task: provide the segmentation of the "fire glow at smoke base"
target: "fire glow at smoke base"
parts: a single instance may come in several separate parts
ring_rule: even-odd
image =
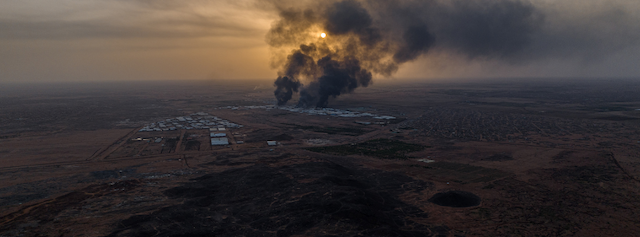
[[[529,3],[518,0],[480,0],[474,1],[460,0],[442,1],[436,0],[426,1],[341,0],[343,1],[323,1],[307,8],[280,8],[280,18],[273,25],[267,36],[267,41],[273,49],[290,49],[288,56],[277,65],[280,69],[278,77],[274,84],[276,88],[274,92],[278,105],[284,105],[291,99],[294,93],[299,93],[300,97],[297,107],[326,107],[330,98],[334,98],[344,93],[349,93],[360,87],[366,87],[372,83],[373,74],[389,76],[396,72],[400,64],[413,60],[435,48],[465,55],[469,58],[512,59],[529,44],[532,33],[538,29],[543,20],[542,15]],[[326,37],[320,37],[320,32],[326,32]]]

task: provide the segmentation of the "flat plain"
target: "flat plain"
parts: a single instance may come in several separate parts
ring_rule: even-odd
[[[508,80],[408,82],[378,81],[372,86],[330,100],[328,108],[274,107],[273,87],[266,81],[213,82],[193,81],[106,83],[77,83],[42,85],[13,84],[0,87],[0,236],[638,236],[640,229],[640,85],[636,80],[560,80],[516,79]],[[210,144],[211,133],[224,133],[230,144],[219,146]],[[434,200],[446,196],[447,207]]]

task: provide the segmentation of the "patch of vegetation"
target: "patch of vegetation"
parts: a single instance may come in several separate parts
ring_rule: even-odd
[[[468,101],[468,103],[470,103],[480,105],[500,106],[501,107],[518,107],[516,108],[530,107],[535,105],[535,103],[526,103],[506,102],[498,102],[492,103],[492,102],[472,101]]]
[[[598,146],[606,148],[610,148],[614,146],[614,143],[612,142],[601,142],[597,143]]]
[[[398,124],[406,120],[406,118],[395,118],[397,119],[389,120],[389,124]]]
[[[365,134],[369,132],[370,132],[370,130],[366,130],[359,128],[354,128],[330,127],[325,127],[323,128],[318,128],[313,130],[313,131],[323,133],[332,134],[336,134],[353,136],[357,136]]]
[[[454,89],[448,89],[450,90],[445,90],[441,92],[442,94],[449,95],[455,95],[459,96],[460,95],[464,95],[477,96],[478,94],[477,92],[468,90]]]
[[[638,118],[622,116],[609,116],[605,117],[597,117],[596,119],[604,120],[615,121],[623,121],[634,120],[638,120]]]
[[[632,109],[626,107],[620,106],[616,106],[612,105],[608,106],[609,105],[604,105],[602,106],[588,106],[583,109],[583,110],[599,112],[604,112],[623,111],[631,111]]]
[[[447,180],[464,184],[469,183],[478,183],[489,182],[511,175],[508,173],[495,169],[465,164],[451,162],[439,161],[432,163],[426,164],[423,166],[429,167],[429,173],[440,177],[447,177]],[[490,189],[494,187],[491,183],[482,188],[486,189]]]
[[[611,182],[616,180],[616,175],[620,172],[615,165],[611,165],[603,166],[602,164],[597,166],[580,166],[572,168],[560,169],[556,170],[552,175],[553,178],[558,180],[569,181],[574,183],[587,184],[596,184],[600,182]]]
[[[573,153],[575,151],[565,150],[552,157],[553,160],[556,161],[563,160],[567,158],[567,157]]]
[[[539,216],[543,217],[548,220],[552,220],[555,221],[560,213],[557,213],[556,208],[552,206],[545,206],[540,208],[538,215]]]
[[[477,211],[478,216],[482,219],[489,219],[491,216],[491,212],[489,208],[478,208]]]
[[[413,130],[416,128],[412,127],[402,127],[398,129],[405,130]]]
[[[4,135],[0,136],[0,139],[6,139],[15,138],[20,136],[20,134],[14,134],[10,135]]]
[[[522,103],[504,102],[499,102],[497,103],[490,103],[493,105],[505,107],[518,107],[516,108],[530,107],[536,105],[533,103]]]
[[[350,145],[352,144],[334,146],[306,148],[310,151],[335,155],[340,155],[344,156],[349,155],[361,155],[375,157],[383,159],[408,159],[407,153],[420,151],[426,148],[425,146],[416,144],[406,143],[401,141],[386,139],[376,139],[361,143]]]
[[[190,150],[197,150],[199,151],[201,147],[201,142],[196,140],[191,140],[186,142],[185,150],[189,151]]]
[[[226,100],[222,101],[217,101],[216,105],[219,106],[248,106],[255,105],[255,102],[242,100]]]
[[[284,124],[286,125],[290,125],[295,127],[295,129],[309,130],[310,131],[329,134],[334,135],[340,135],[357,136],[365,134],[369,132],[371,132],[371,130],[367,130],[355,127],[327,127],[309,126],[305,126],[294,124]]]
[[[271,140],[282,141],[290,141],[294,139],[295,138],[287,134],[282,134],[277,136],[276,136],[272,138],[271,139]]]
[[[496,186],[492,183],[491,183],[487,185],[483,187],[481,188],[483,189],[492,189]]]
[[[423,168],[428,169],[433,169],[433,167],[428,166],[414,165],[409,165],[409,167]]]
[[[174,138],[168,138],[164,144],[163,148],[162,146],[161,154],[165,152],[164,151],[166,148],[169,153],[175,150],[177,143],[180,138],[181,137],[176,137]]]
[[[481,159],[481,160],[492,161],[505,161],[512,160],[514,159],[511,154],[503,153],[498,153],[500,154],[495,154],[489,157]]]
[[[456,146],[447,146],[449,145],[446,146],[438,147],[437,150],[445,151],[449,151],[462,150],[463,148],[464,147]]]

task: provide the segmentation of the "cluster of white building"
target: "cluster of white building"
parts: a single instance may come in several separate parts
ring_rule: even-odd
[[[325,115],[341,117],[348,117],[352,118],[359,117],[372,117],[376,119],[383,119],[387,120],[396,119],[396,117],[390,116],[381,116],[374,114],[357,112],[348,110],[344,110],[331,108],[303,108],[292,106],[285,106],[265,105],[260,106],[230,106],[218,108],[219,109],[230,109],[234,110],[245,109],[264,109],[268,110],[275,109],[286,110],[292,112],[300,113],[304,113],[310,115]]]
[[[209,129],[213,128],[217,129],[234,128],[240,128],[244,126],[242,125],[236,124],[220,118],[207,114],[209,113],[199,112],[187,116],[183,116],[165,120],[149,124],[139,130],[140,132],[163,131],[171,131],[181,129]]]
[[[217,132],[219,131],[226,131],[226,127],[212,127],[214,128],[209,128],[210,134],[211,144],[212,146],[219,145],[229,145],[229,141],[227,137],[227,133],[221,132],[223,133]]]
[[[217,137],[215,138],[211,138],[211,144],[212,146],[221,145],[229,145],[229,143],[228,138],[224,137]]]

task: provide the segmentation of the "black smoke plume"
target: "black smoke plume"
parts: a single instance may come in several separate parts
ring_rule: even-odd
[[[318,60],[317,65],[321,68],[322,76],[312,82],[300,92],[301,97],[298,104],[299,107],[327,107],[329,97],[335,97],[343,93],[347,93],[351,92],[360,86],[366,87],[371,83],[372,73],[364,69],[360,66],[360,62],[356,58],[347,59],[344,61],[337,61],[328,56]]]
[[[279,77],[275,82],[275,95],[279,105],[284,105],[291,99],[294,93],[300,93],[299,107],[326,107],[330,98],[334,98],[339,95],[352,92],[359,87],[365,87],[371,84],[373,75],[390,76],[397,70],[400,64],[411,61],[435,49],[451,51],[455,53],[465,55],[470,59],[480,58],[515,59],[522,50],[529,45],[533,33],[540,27],[544,17],[531,4],[523,0],[432,0],[418,1],[414,0],[396,1],[374,0],[342,0],[338,1],[321,1],[304,7],[290,8],[285,4],[276,4],[280,12],[280,18],[273,25],[267,36],[267,41],[274,50],[290,50],[287,57],[276,61],[280,67]],[[318,37],[321,32],[326,32],[327,38]]]

